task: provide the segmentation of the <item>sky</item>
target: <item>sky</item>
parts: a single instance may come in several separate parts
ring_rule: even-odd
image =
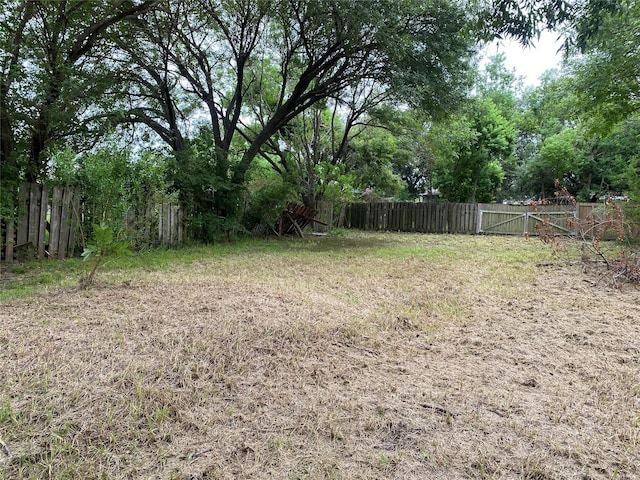
[[[539,77],[546,71],[560,66],[562,54],[557,52],[561,45],[561,41],[557,41],[557,33],[549,32],[543,32],[540,39],[535,42],[535,47],[523,48],[519,43],[512,41],[505,41],[494,42],[485,49],[487,57],[502,52],[507,56],[505,64],[508,69],[515,69],[517,75],[525,77],[524,82],[525,86],[539,86]]]

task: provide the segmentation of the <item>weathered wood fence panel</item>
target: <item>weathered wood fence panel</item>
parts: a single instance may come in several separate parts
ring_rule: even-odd
[[[2,218],[0,244],[0,258],[7,262],[45,257],[63,259],[76,253],[80,222],[83,215],[83,206],[81,202],[79,189],[56,186],[50,189],[43,185],[25,183],[20,186],[15,222]],[[147,244],[177,245],[184,242],[184,225],[183,212],[178,204],[169,202],[150,207],[140,214],[143,218],[127,218],[127,224],[134,230],[139,229],[137,240]]]
[[[76,190],[70,187],[63,187],[55,186],[50,190],[44,185],[23,183],[18,192],[18,203],[17,218],[15,222],[3,219],[2,258],[7,261],[49,257],[54,258],[64,258],[73,254],[79,217],[78,213],[79,197]]]
[[[184,242],[184,228],[183,210],[175,203],[162,203],[157,206],[158,214],[158,243],[165,245],[178,245]]]
[[[509,235],[536,235],[536,225],[547,222],[555,233],[566,234],[573,233],[573,228],[567,220],[578,216],[578,208],[573,205],[552,205],[536,207],[498,204],[478,204],[478,212],[477,233],[491,233]]]
[[[477,217],[478,205],[476,204],[460,203],[450,203],[450,211],[448,214],[449,233],[466,233],[473,232],[477,227]]]
[[[570,223],[571,218],[586,219],[593,209],[603,204],[551,205],[537,207],[496,204],[479,204],[436,202],[414,203],[406,202],[394,203],[360,203],[347,205],[345,227],[365,230],[434,233],[448,233],[471,234],[479,233],[513,235],[536,235],[536,225],[547,222],[554,232],[561,234],[573,234],[575,227]]]
[[[412,232],[427,233],[476,233],[477,211],[477,204],[462,204],[427,202],[423,203],[403,202],[396,203],[364,203],[352,204],[347,207],[346,220],[346,227],[368,230]]]

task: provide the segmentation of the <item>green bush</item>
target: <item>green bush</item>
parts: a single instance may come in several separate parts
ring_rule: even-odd
[[[95,274],[98,268],[108,257],[115,256],[124,256],[131,255],[132,253],[127,242],[119,241],[115,239],[113,229],[104,224],[102,225],[93,225],[93,241],[86,246],[82,254],[84,260],[93,260],[93,264],[90,270],[82,275],[80,279],[80,286],[84,288],[90,287],[93,283]]]
[[[275,224],[277,219],[286,207],[287,202],[297,200],[294,190],[289,184],[284,183],[280,176],[272,176],[253,183],[251,190],[248,194],[247,207],[244,216],[244,223],[247,229],[252,230],[256,225],[263,224]]]
[[[203,129],[196,138],[192,140],[187,150],[178,154],[171,160],[168,177],[171,182],[173,191],[179,196],[180,202],[185,210],[185,217],[189,219],[186,225],[188,238],[197,242],[210,243],[224,236],[229,236],[240,229],[240,224],[237,218],[222,216],[218,213],[221,197],[231,206],[238,206],[241,202],[241,192],[232,186],[227,178],[217,173],[218,160],[216,148],[208,130]]]
[[[169,187],[167,180],[167,159],[157,152],[150,150],[135,156],[127,149],[119,149],[114,146],[110,146],[91,152],[79,155],[69,149],[53,154],[51,162],[52,177],[51,184],[76,186],[81,189],[84,204],[82,226],[84,244],[94,240],[93,224],[102,225],[112,230],[117,241],[126,241],[137,248],[143,247],[146,240],[145,234],[155,227],[155,218],[149,214],[162,200],[173,199],[166,193]]]

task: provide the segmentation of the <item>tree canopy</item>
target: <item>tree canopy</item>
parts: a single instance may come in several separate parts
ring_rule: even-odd
[[[264,165],[286,185],[310,206],[321,198],[372,189],[381,196],[414,196],[438,186],[449,200],[488,201],[546,193],[552,177],[562,177],[587,196],[594,184],[630,186],[630,149],[611,147],[612,137],[627,144],[637,110],[638,82],[637,27],[640,12],[634,2],[541,0],[471,0],[465,3],[448,0],[105,0],[85,1],[3,0],[0,16],[0,165],[3,217],[15,214],[14,192],[20,180],[50,182],[61,159],[74,159],[81,170],[83,153],[94,154],[118,137],[118,147],[138,151],[165,150],[164,186],[174,191],[189,211],[196,236],[205,240],[216,230],[236,230],[248,187]],[[545,27],[563,30],[572,67],[555,77],[545,77],[540,88],[525,92],[513,73],[504,68],[504,58],[496,57],[480,73],[474,70],[475,57],[483,41],[508,36],[528,45]]]

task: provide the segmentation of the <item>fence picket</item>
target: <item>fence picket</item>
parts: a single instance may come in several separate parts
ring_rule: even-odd
[[[44,258],[45,254],[46,236],[47,221],[48,205],[49,191],[46,186],[42,186],[39,193],[38,199],[40,208],[38,214],[39,221],[37,243],[36,242],[38,258]]]
[[[60,233],[60,226],[62,203],[62,188],[56,185],[53,189],[52,199],[50,213],[50,225],[49,248],[49,254],[51,258],[57,258],[58,252]]]
[[[69,242],[68,256],[73,256],[76,245],[77,236],[79,232],[81,223],[80,222],[80,196],[77,191],[74,194],[72,202],[70,206],[71,210],[70,214],[72,228],[70,229]],[[84,245],[82,245],[82,246],[84,250]]]
[[[13,220],[6,222],[5,240],[4,238],[5,244],[5,261],[12,262],[14,255],[14,245],[15,225]]]
[[[418,213],[418,204],[416,203],[412,203],[411,206],[411,229],[412,233],[417,231],[416,224],[416,217]]]
[[[60,223],[60,232],[58,254],[58,258],[63,259],[67,257],[70,249],[73,247],[69,244],[71,225],[71,207],[73,196],[73,191],[71,187],[64,187],[62,195],[62,203]]]

